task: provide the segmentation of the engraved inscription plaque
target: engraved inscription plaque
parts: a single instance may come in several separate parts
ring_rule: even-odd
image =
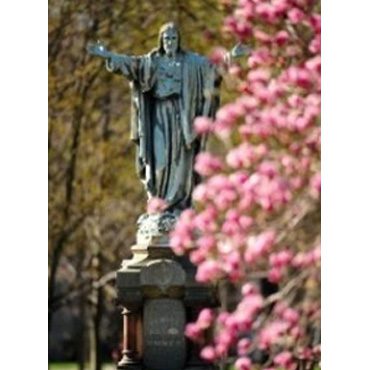
[[[144,307],[144,326],[143,335],[144,355],[143,359],[145,367],[155,370],[179,370],[184,368],[186,357],[186,342],[184,334],[185,324],[185,309],[183,304],[180,300],[164,298],[162,299],[154,299],[146,301]]]

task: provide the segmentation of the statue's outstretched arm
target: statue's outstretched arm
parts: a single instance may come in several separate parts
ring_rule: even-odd
[[[241,57],[246,56],[252,51],[252,48],[246,44],[238,43],[228,52],[227,52],[224,59],[226,64],[231,64],[233,60],[234,60]]]
[[[90,43],[87,45],[87,49],[88,53],[94,56],[97,56],[106,59],[108,59],[117,54],[115,54],[107,50],[106,46],[102,43],[99,41],[95,43]]]
[[[118,54],[108,51],[105,45],[99,41],[96,43],[92,43],[87,45],[87,50],[89,54],[100,57],[106,60],[106,67],[108,71],[113,72],[118,72],[122,73],[130,79],[133,79],[136,74],[136,68],[138,57],[125,55],[126,54]]]

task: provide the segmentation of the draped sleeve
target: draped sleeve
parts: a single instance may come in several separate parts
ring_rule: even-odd
[[[153,63],[153,57],[152,52],[148,54],[143,56],[134,56],[113,54],[106,62],[106,67],[108,71],[123,74],[131,83],[132,81],[134,87],[142,92],[146,92],[152,89],[154,85],[156,77],[156,72],[155,63]]]
[[[143,57],[139,56],[132,56],[121,54],[113,54],[106,62],[106,67],[108,71],[116,73],[121,73],[131,81],[138,81],[140,78],[140,73],[142,62]]]

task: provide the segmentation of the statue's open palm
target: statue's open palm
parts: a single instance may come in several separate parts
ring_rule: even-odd
[[[104,58],[108,58],[110,55],[109,51],[107,49],[104,44],[99,41],[95,43],[90,43],[87,45],[87,49],[88,53],[92,55],[97,56]]]

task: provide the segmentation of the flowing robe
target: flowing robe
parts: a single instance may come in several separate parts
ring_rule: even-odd
[[[193,170],[195,157],[202,148],[205,138],[198,137],[193,128],[194,119],[198,116],[212,117],[218,106],[218,97],[216,92],[220,79],[215,67],[206,58],[191,52],[179,51],[175,59],[176,65],[173,69],[167,68],[164,62],[166,57],[155,50],[148,54],[141,56],[113,55],[107,62],[107,70],[114,72],[120,72],[129,79],[132,92],[131,123],[131,139],[137,144],[137,171],[150,197],[159,197],[166,201],[169,211],[180,211],[191,206],[191,193],[194,186],[198,181],[198,177]]]

